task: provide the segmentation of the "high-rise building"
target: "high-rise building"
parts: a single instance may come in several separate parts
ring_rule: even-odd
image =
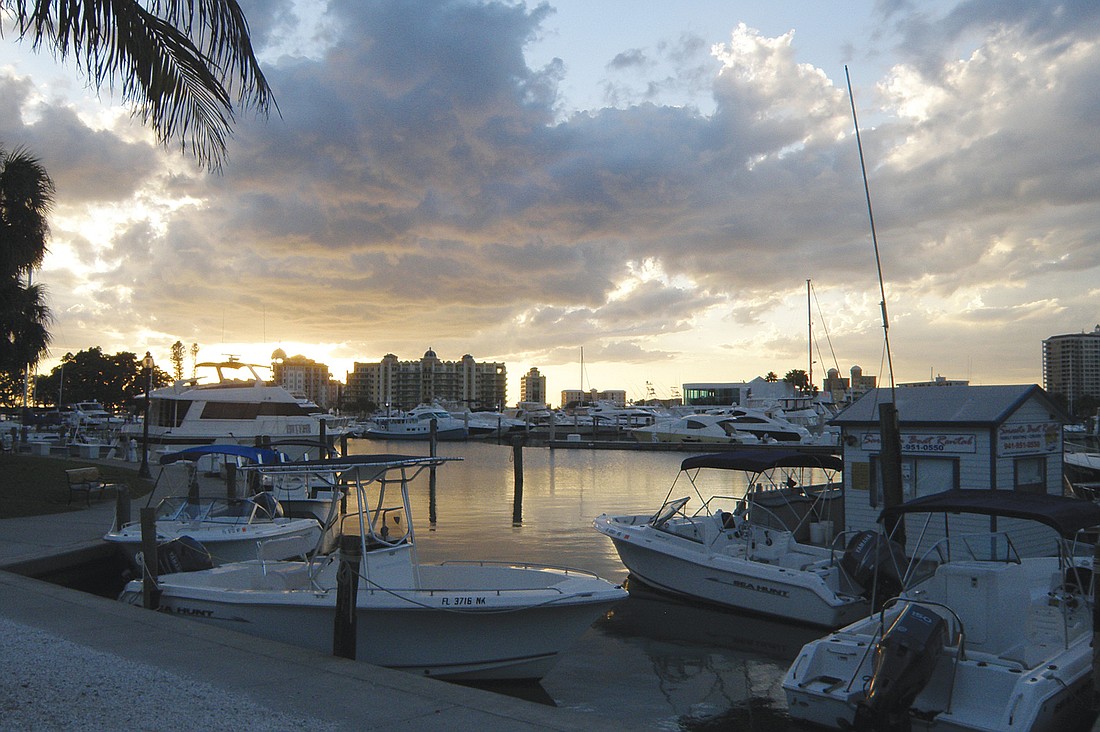
[[[272,369],[273,381],[294,394],[305,397],[324,408],[335,406],[337,394],[331,391],[331,378],[328,366],[301,355],[288,357],[279,349],[272,354]]]
[[[546,377],[540,374],[536,367],[532,367],[529,371],[520,378],[520,402],[527,403],[546,404],[547,400],[546,381]]]
[[[430,348],[419,361],[399,361],[395,354],[388,354],[378,363],[354,363],[353,371],[348,373],[345,397],[351,403],[372,402],[382,408],[410,409],[420,404],[438,401],[472,409],[500,409],[506,404],[507,376],[505,363],[477,363],[469,353],[459,361],[441,361]]]
[[[1096,325],[1094,331],[1052,336],[1042,342],[1042,357],[1044,388],[1048,394],[1064,397],[1071,413],[1075,404],[1085,397],[1100,399],[1100,325]]]

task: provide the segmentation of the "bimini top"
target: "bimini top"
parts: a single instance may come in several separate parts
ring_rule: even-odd
[[[404,467],[437,466],[449,461],[459,461],[463,458],[451,457],[414,456],[394,454],[359,454],[321,459],[279,463],[275,464],[261,463],[248,467],[265,474],[317,473],[326,472],[351,472],[359,468],[369,468],[379,473],[391,469]]]
[[[820,454],[808,453],[795,450],[766,450],[736,451],[694,456],[684,459],[681,465],[681,471],[697,468],[711,468],[731,470],[749,471],[759,473],[776,468],[818,468],[832,470],[843,470],[843,460],[838,456],[830,454]]]
[[[245,458],[254,463],[261,464],[280,463],[284,457],[277,451],[248,446],[229,444],[211,444],[192,447],[177,452],[164,455],[160,458],[160,465],[166,465],[181,460],[196,460],[205,455],[225,455]]]
[[[884,509],[880,516],[880,521],[910,513],[968,513],[992,516],[1002,516],[1040,522],[1052,528],[1064,537],[1070,537],[1080,530],[1100,525],[1100,505],[1090,501],[1054,495],[1020,493],[1005,490],[955,489],[917,498],[900,505]]]

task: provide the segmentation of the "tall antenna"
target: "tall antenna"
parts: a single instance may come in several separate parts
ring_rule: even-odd
[[[881,311],[885,345],[892,397],[895,387],[891,353],[889,344],[888,317],[881,263],[865,163],[858,122],[848,67],[845,65],[845,74],[852,112],[856,138],[866,199],[880,290],[880,307]]]

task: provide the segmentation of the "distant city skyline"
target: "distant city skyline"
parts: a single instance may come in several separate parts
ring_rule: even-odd
[[[688,381],[736,381],[808,367],[809,320],[813,319],[814,382],[833,366],[845,374],[854,364],[888,384],[877,277],[845,75],[848,66],[859,116],[884,277],[896,382],[942,376],[975,384],[1042,383],[1042,340],[1095,326],[1100,237],[1100,120],[1093,114],[1100,91],[1100,7],[1085,3],[852,2],[840,13],[826,3],[560,1],[548,3],[246,0],[243,5],[281,113],[269,119],[239,118],[223,175],[209,175],[177,149],[164,149],[106,93],[97,98],[76,70],[5,36],[0,42],[0,144],[36,154],[58,185],[49,254],[34,280],[46,287],[55,318],[48,370],[64,353],[98,345],[108,352],[149,350],[163,364],[173,342],[198,343],[207,361],[229,353],[264,364],[276,348],[323,362],[342,380],[354,361],[436,352],[509,364],[508,399],[519,396],[519,377],[534,365],[548,378],[547,394],[589,386],[665,397]]]

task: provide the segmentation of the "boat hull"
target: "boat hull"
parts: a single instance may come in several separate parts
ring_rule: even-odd
[[[390,431],[368,428],[362,432],[362,436],[368,439],[403,441],[428,441],[431,436],[429,430],[407,432],[403,431]],[[459,441],[467,439],[469,432],[464,428],[437,430],[436,435],[436,441]]]
[[[278,519],[278,523],[214,528],[193,527],[181,522],[157,522],[157,538],[160,543],[187,536],[202,544],[209,552],[215,565],[258,559],[262,545],[280,546],[280,552],[268,558],[286,559],[307,554],[315,549],[321,536],[321,526],[315,519],[297,519]],[[134,566],[140,566],[137,555],[143,550],[139,524],[135,524],[107,534],[103,539],[122,547]]]
[[[496,567],[421,567],[428,589],[360,589],[357,598],[356,660],[427,676],[458,680],[504,680],[539,679],[554,665],[560,653],[627,593],[621,588],[583,574],[560,584],[560,592],[549,588],[545,581],[533,582],[529,591],[524,590],[524,577],[537,570]],[[321,589],[301,581],[302,570],[293,563],[268,563],[266,575],[256,561],[224,569],[236,575],[218,580],[218,570],[166,576],[161,582],[160,611],[325,653],[333,652],[336,588]],[[120,599],[136,606],[142,602],[140,581],[128,584]],[[264,589],[284,582],[295,589]]]

